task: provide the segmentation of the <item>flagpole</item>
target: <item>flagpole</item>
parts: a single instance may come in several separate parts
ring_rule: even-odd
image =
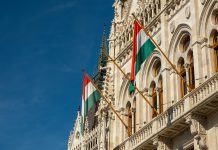
[[[128,81],[132,81],[131,80],[128,76],[121,68],[111,56],[104,50],[103,51],[110,59],[116,66],[121,72]],[[143,97],[143,98],[150,106],[155,112],[156,114],[157,112],[157,116],[159,114],[156,109],[149,101],[143,94],[136,86],[136,85],[133,84],[133,85],[138,93]]]
[[[128,137],[129,136],[131,135],[129,131],[128,130],[128,127],[121,118],[111,104],[107,99],[102,93],[95,83],[93,82],[89,76],[85,71],[84,69],[83,72],[87,77],[88,77],[90,81],[96,89],[100,94],[103,99],[109,106],[116,115],[118,118],[122,123],[124,125],[128,132]]]
[[[174,64],[173,66],[173,64],[168,58],[165,53],[164,53],[160,47],[153,38],[148,32],[146,28],[141,24],[133,12],[132,14],[133,16],[137,22],[142,28],[146,34],[150,39],[153,43],[155,45],[165,58],[170,64],[172,67],[180,77],[183,82],[185,83],[188,88],[188,90],[190,93],[192,89],[191,88],[188,84],[189,83],[186,83],[184,79],[176,68]]]

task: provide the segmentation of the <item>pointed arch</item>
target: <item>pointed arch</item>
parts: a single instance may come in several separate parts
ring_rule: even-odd
[[[140,79],[140,81],[143,81],[140,83],[143,83],[142,87],[145,88],[145,87],[149,87],[149,86],[151,79],[152,76],[151,75],[153,65],[155,61],[155,60],[160,59],[161,61],[161,55],[159,51],[158,50],[154,50],[153,52],[147,59],[142,66],[142,73]]]
[[[218,9],[218,0],[208,0],[205,5],[202,11],[199,22],[199,27],[197,31],[198,35],[200,35],[200,37],[208,37],[208,36],[210,33],[209,29],[208,31],[207,29],[209,25],[211,26],[215,26],[211,23],[213,22],[208,20],[212,18],[210,17],[214,9]]]
[[[175,56],[178,56],[175,54],[178,54],[178,50],[177,48],[179,44],[180,43],[183,36],[185,35],[189,35],[191,38],[191,29],[189,25],[185,24],[180,24],[176,29],[171,39],[169,46],[168,58],[174,63],[172,64],[176,64],[177,63],[177,59],[179,59]]]

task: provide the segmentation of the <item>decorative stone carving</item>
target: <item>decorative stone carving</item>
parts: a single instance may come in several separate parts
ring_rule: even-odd
[[[89,133],[88,122],[88,117],[86,117],[85,126],[85,133]]]
[[[200,150],[207,150],[208,146],[207,148],[206,137],[206,131],[205,127],[206,117],[198,114],[190,114],[190,115],[186,117],[186,124],[187,122],[190,126],[190,129],[191,133],[197,141],[197,142],[199,146]]]
[[[144,4],[145,6],[146,0],[138,0],[138,2],[137,3],[140,8],[143,8]]]
[[[170,24],[170,31],[172,34],[175,30],[175,21],[172,21]]]
[[[187,19],[189,19],[191,15],[190,7],[187,7],[185,10],[185,15]]]
[[[206,1],[207,0],[201,0],[201,4],[204,5]]]
[[[201,134],[197,137],[199,137],[198,140],[198,142],[200,150],[207,150],[206,139],[206,134]]]
[[[153,145],[157,147],[158,147],[158,137],[157,137],[153,138],[152,142],[153,140]]]
[[[136,108],[131,108],[131,110],[134,114],[136,112]]]
[[[197,121],[191,118],[193,117],[190,115],[186,118],[186,123],[190,125],[190,131],[193,136],[197,135],[198,131],[197,130]]]
[[[166,137],[161,136],[157,136],[152,139],[154,147],[155,145],[157,149],[158,150],[171,150],[172,148],[172,143],[171,139]]]

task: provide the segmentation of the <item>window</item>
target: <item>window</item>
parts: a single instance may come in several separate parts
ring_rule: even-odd
[[[194,68],[193,55],[192,53],[189,60],[190,61],[189,74],[189,85],[191,89],[195,89],[195,81]]]
[[[152,72],[154,77],[158,76],[159,72],[160,74],[161,66],[161,62],[162,61],[159,60],[155,61],[155,62],[153,66],[153,71]]]
[[[76,134],[76,139],[79,139],[80,137],[80,133],[78,131]]]
[[[179,48],[181,52],[185,52],[189,47],[190,43],[190,36],[188,35],[184,35],[181,40],[179,47]]]
[[[131,103],[129,102],[128,101],[126,106],[127,110],[127,115],[128,129],[128,136],[131,136],[132,134],[132,120],[131,107]]]
[[[157,115],[162,113],[163,111],[163,92],[162,81],[162,77],[161,75],[158,81],[158,87],[157,87],[155,82],[153,81],[150,87],[151,87],[151,91],[152,107],[153,105],[152,112],[152,118],[156,117]]]
[[[160,84],[160,91],[159,95],[160,93],[159,100],[159,112],[162,113],[163,111],[163,90],[162,81],[162,77],[159,82]]]
[[[211,18],[212,19],[212,23],[215,25],[217,25],[218,23],[218,9],[214,9],[216,10],[213,10]]]
[[[133,123],[134,121],[133,126],[133,131],[135,134],[136,130],[136,98],[135,96],[133,103],[133,110],[134,108],[133,115]]]
[[[213,54],[214,68],[215,72],[218,72],[218,31],[214,31],[212,36],[213,40]]]
[[[218,46],[217,46],[213,48],[214,58],[215,69],[214,67],[216,73],[217,71],[218,73]]]
[[[157,111],[156,113],[157,109],[157,94],[155,89],[156,87],[154,83],[154,86],[152,88],[152,97],[153,109],[152,118],[156,117],[157,115]],[[155,112],[155,110],[156,110],[156,111]]]
[[[187,88],[186,81],[187,83],[186,78],[186,74],[185,69],[181,71],[181,75],[183,78],[182,80],[181,78],[181,82],[182,88],[181,86],[182,93],[182,97],[187,94]]]
[[[185,59],[181,58],[179,59],[180,73],[180,74],[182,78],[180,78],[181,90],[181,97],[182,97],[187,94],[187,84],[186,86],[187,80],[185,79],[187,79],[186,75],[186,71],[184,67],[184,60]]]

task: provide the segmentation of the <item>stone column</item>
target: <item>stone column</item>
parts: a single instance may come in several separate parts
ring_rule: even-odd
[[[133,135],[136,131],[136,114],[135,116],[136,112],[136,108],[132,108],[131,111],[132,109],[132,133]]]
[[[207,120],[206,122],[206,118],[207,119],[205,116],[197,114],[191,113],[193,114],[189,114],[186,118],[186,123],[188,123],[190,127],[190,131],[191,133],[194,137],[194,149],[197,150],[207,150],[208,148],[206,141],[207,136],[206,134],[206,130],[205,128]]]
[[[190,64],[186,64],[184,65],[185,71],[186,72],[186,79],[185,80],[186,80],[186,85],[183,86],[186,86],[187,89],[187,94],[189,93],[189,89],[188,86],[190,87],[190,76],[189,76],[189,68],[190,68]],[[187,86],[188,85],[188,86]]]
[[[160,106],[161,108],[160,104],[161,106],[160,101],[160,91],[161,89],[157,87],[156,89],[157,101],[157,112],[160,113]]]

